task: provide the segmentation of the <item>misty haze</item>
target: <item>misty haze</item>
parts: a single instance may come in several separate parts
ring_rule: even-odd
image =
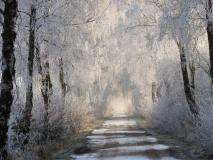
[[[213,160],[213,0],[207,0],[0,0],[0,63],[1,67],[0,72],[0,160]]]

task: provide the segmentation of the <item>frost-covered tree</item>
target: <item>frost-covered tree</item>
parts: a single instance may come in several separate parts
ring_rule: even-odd
[[[14,51],[16,36],[16,26],[17,10],[18,4],[16,0],[5,0],[4,3],[4,9],[0,11],[3,16],[4,20],[3,25],[2,40],[3,44],[2,49],[2,68],[1,66],[2,72],[1,86],[0,105],[0,135],[1,139],[0,144],[0,159],[6,159],[7,157],[6,145],[8,137],[7,138],[8,127],[8,123],[11,111],[11,107],[13,102],[13,86],[15,78],[15,56]]]
[[[26,100],[25,111],[24,109],[22,120],[19,122],[20,124],[19,128],[20,132],[21,133],[26,136],[24,143],[27,144],[29,139],[28,135],[30,130],[30,123],[32,115],[31,110],[32,112],[33,102],[33,72],[35,52],[35,41],[36,23],[36,9],[35,4],[32,4],[30,9],[29,18],[30,16],[29,29],[29,39],[28,64],[28,70],[27,83],[28,81],[26,95]],[[33,3],[35,3],[34,1]]]
[[[213,18],[213,12],[212,10],[213,6],[213,2],[211,0],[207,0],[206,3],[206,15],[207,27],[207,31],[209,46],[210,63],[210,68],[211,84],[211,94],[213,97],[213,21],[212,16]]]
[[[179,49],[181,65],[184,88],[185,93],[188,104],[192,114],[196,115],[197,116],[199,112],[199,108],[196,102],[195,95],[195,81],[194,83],[195,69],[193,59],[193,49],[195,44],[196,46],[196,43],[194,43],[194,39],[196,39],[197,34],[200,30],[197,24],[197,21],[195,21],[196,15],[193,11],[194,7],[196,8],[196,4],[190,1],[174,0],[172,1],[164,1],[164,4],[162,9],[163,13],[163,15],[161,21],[161,35],[168,35],[168,37],[173,39],[177,45],[178,49]]]
[[[202,103],[209,103],[210,88],[207,83],[210,79],[208,72],[209,63],[205,63],[209,58],[206,53],[207,36],[201,33],[206,33],[207,21],[212,9],[207,10],[202,0],[101,0],[20,0],[18,10],[16,48],[14,55],[16,59],[16,73],[14,81],[16,89],[13,95],[15,100],[12,106],[11,102],[12,115],[9,122],[8,143],[13,158],[32,159],[41,159],[40,156],[47,153],[49,145],[53,146],[77,134],[90,123],[104,116],[109,116],[116,112],[130,113],[142,116],[148,121],[153,122],[152,125],[162,129],[188,135],[192,127],[190,114],[197,116],[199,111],[202,115],[203,109]],[[0,71],[4,74],[4,68]]]

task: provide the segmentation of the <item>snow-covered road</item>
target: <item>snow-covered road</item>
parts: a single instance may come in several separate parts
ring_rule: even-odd
[[[94,130],[92,134],[87,137],[88,146],[91,152],[79,155],[71,155],[71,159],[82,160],[156,160],[174,160],[178,159],[171,155],[171,150],[178,146],[171,146],[164,144],[160,143],[158,139],[150,134],[146,131],[142,129],[138,129],[137,123],[137,119],[131,118],[124,115],[117,115],[108,120],[104,122],[101,128]]]

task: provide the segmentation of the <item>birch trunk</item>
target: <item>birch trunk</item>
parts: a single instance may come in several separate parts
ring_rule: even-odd
[[[49,112],[50,104],[51,102],[50,97],[52,94],[52,84],[49,71],[49,63],[47,60],[44,64],[44,70],[42,78],[42,90],[41,90],[44,102],[45,113],[44,114],[44,131],[43,136],[44,134],[44,138],[46,141],[49,137]]]
[[[28,67],[28,77],[27,82],[28,82],[27,86],[26,97],[26,103],[22,118],[20,122],[20,129],[19,127],[20,133],[21,133],[25,135],[24,144],[27,144],[29,140],[29,135],[31,122],[33,103],[33,71],[35,52],[35,35],[36,17],[36,9],[34,5],[31,6],[30,22],[30,26],[29,41]]]
[[[210,63],[210,69],[211,85],[211,100],[212,102],[213,94],[213,23],[210,17],[211,15],[212,17],[212,4],[211,0],[208,0],[207,8],[207,12],[206,16],[207,20],[207,31],[208,39],[209,47]]]
[[[3,14],[4,20],[2,38],[3,43],[2,50],[2,74],[1,85],[0,90],[1,88],[0,107],[0,155],[0,159],[5,160],[7,157],[7,152],[5,147],[7,142],[8,122],[10,115],[11,110],[11,106],[13,102],[13,93],[12,95],[13,87],[13,83],[15,79],[15,64],[14,45],[16,38],[16,33],[15,29],[16,27],[17,9],[18,5],[16,0],[6,0],[4,1],[5,5]]]
[[[49,61],[44,62],[42,67],[42,64],[40,55],[40,51],[39,44],[37,44],[36,51],[36,58],[37,62],[38,72],[41,76],[42,77],[41,82],[41,90],[42,96],[44,103],[44,107],[45,111],[44,116],[44,129],[43,134],[44,142],[46,142],[49,137],[49,112],[50,104],[51,102],[50,97],[52,94],[52,84],[49,71]]]
[[[199,112],[199,108],[196,103],[193,89],[192,89],[189,77],[188,69],[187,65],[187,63],[188,65],[187,60],[184,48],[180,43],[177,44],[179,49],[180,55],[181,65],[183,80],[184,84],[184,88],[186,99],[190,109],[191,113],[196,117],[198,116]]]

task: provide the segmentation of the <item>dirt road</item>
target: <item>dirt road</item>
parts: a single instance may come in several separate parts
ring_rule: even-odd
[[[88,142],[87,148],[85,148],[86,153],[77,154],[71,155],[71,159],[82,160],[155,160],[153,159],[160,160],[173,160],[180,159],[175,156],[175,150],[178,150],[178,146],[173,146],[163,143],[163,141],[157,138],[143,129],[139,129],[137,123],[137,119],[127,117],[123,115],[117,115],[108,120],[103,123],[102,127],[93,131],[92,134],[87,137],[87,144]]]

